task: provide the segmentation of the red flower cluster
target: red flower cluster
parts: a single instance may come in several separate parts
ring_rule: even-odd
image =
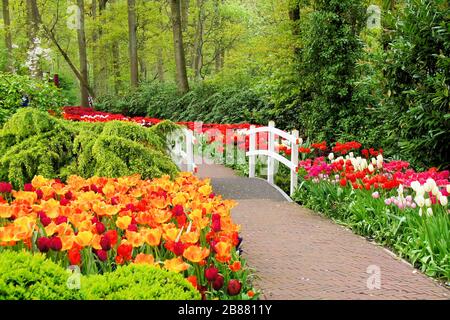
[[[319,143],[314,143],[310,146],[313,148],[317,150],[325,151],[327,148],[326,141],[323,141]]]
[[[355,141],[352,141],[344,143],[336,142],[335,148],[334,146],[332,150],[332,151],[336,153],[345,154],[352,150],[357,150],[361,147],[361,143]]]

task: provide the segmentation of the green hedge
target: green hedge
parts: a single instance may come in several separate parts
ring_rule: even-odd
[[[67,103],[60,90],[51,83],[32,79],[27,76],[23,76],[14,74],[0,72],[0,125],[2,124],[14,114],[18,109],[22,107],[22,97],[28,96],[29,102],[28,106],[45,111],[52,110],[59,113],[60,108]]]
[[[105,123],[84,123],[61,120],[51,116],[47,113],[29,108],[23,108],[16,113],[4,126],[0,133],[0,181],[10,181],[16,188],[28,182],[36,175],[42,175],[49,178],[60,178],[64,179],[75,174],[86,178],[93,176],[119,177],[139,173],[144,179],[158,177],[164,174],[174,175],[179,171],[165,151],[165,133],[178,128],[173,124],[166,122],[149,129],[135,124],[116,121]]]
[[[154,267],[143,265],[133,265],[118,267],[115,271],[101,275],[90,276],[83,278],[81,288],[83,295],[90,300],[190,300],[200,300],[200,294],[182,275],[172,272]]]
[[[4,251],[0,253],[0,300],[77,300],[82,298],[82,294],[77,290],[72,290],[68,288],[67,283],[70,273],[58,265],[51,261],[46,259],[44,255],[40,254],[33,255],[27,252]]]
[[[70,289],[67,282],[72,273],[50,260],[45,259],[45,255],[5,250],[7,251],[0,252],[0,300],[196,300],[200,299],[200,293],[180,274],[150,266],[142,265],[131,265],[120,267],[115,271],[101,275],[85,276],[80,275],[79,288]]]

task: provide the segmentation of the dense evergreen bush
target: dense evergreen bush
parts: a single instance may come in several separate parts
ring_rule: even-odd
[[[119,266],[115,271],[101,275],[96,275],[83,277],[81,285],[81,290],[84,296],[90,300],[191,300],[200,300],[200,294],[182,275],[155,267],[144,265],[135,265]]]
[[[24,108],[17,112],[4,126],[0,133],[0,181],[10,181],[17,187],[29,182],[36,175],[42,175],[49,178],[59,177],[63,179],[74,174],[84,177],[98,176],[117,177],[139,173],[144,179],[156,177],[166,174],[173,176],[178,170],[165,151],[165,134],[176,128],[176,126],[166,122],[149,129],[135,124],[116,121],[107,123],[81,123],[62,120],[52,117],[47,113],[28,108]]]
[[[28,97],[28,106],[46,111],[50,110],[58,112],[60,108],[66,104],[66,101],[59,89],[54,86],[54,84],[42,81],[30,79],[29,77],[8,73],[0,73],[0,125],[2,124],[20,108],[25,104],[22,100],[25,96]]]

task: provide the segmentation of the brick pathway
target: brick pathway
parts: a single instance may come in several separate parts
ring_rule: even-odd
[[[201,165],[197,174],[201,177],[210,177],[215,191],[227,198],[236,199],[239,204],[232,212],[234,220],[242,226],[243,246],[244,254],[249,266],[255,269],[258,277],[254,284],[263,292],[262,299],[450,299],[450,291],[424,275],[405,262],[397,258],[388,250],[376,245],[323,217],[294,203],[289,203],[272,187],[262,180],[239,177],[231,170],[218,165]],[[371,266],[380,270],[381,288],[369,290],[366,282],[370,276],[366,269]]]

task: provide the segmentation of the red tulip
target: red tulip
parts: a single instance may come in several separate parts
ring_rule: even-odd
[[[219,270],[216,268],[212,266],[210,267],[205,269],[205,276],[207,280],[211,282],[212,281],[216,280],[216,279],[218,275]]]
[[[96,230],[98,234],[102,234],[104,233],[106,228],[105,228],[104,224],[100,222],[96,222],[95,224]]]
[[[37,246],[40,252],[48,252],[50,249],[51,244],[50,239],[49,239],[46,237],[41,237],[37,239]]]
[[[231,280],[230,280],[228,284],[227,291],[229,295],[234,296],[240,293],[241,289],[241,284],[239,280],[233,279]]]
[[[97,250],[96,252],[97,256],[99,259],[99,260],[103,262],[107,260],[108,259],[107,254],[108,253],[104,250]]]
[[[60,251],[62,247],[62,242],[60,238],[58,237],[52,237],[50,241],[50,248],[55,251]]]
[[[102,236],[100,240],[100,246],[101,246],[103,250],[107,251],[111,249],[111,242],[109,237],[107,236]]]
[[[224,283],[224,278],[223,276],[219,274],[214,281],[212,285],[214,289],[215,290],[219,290],[223,287]]]

